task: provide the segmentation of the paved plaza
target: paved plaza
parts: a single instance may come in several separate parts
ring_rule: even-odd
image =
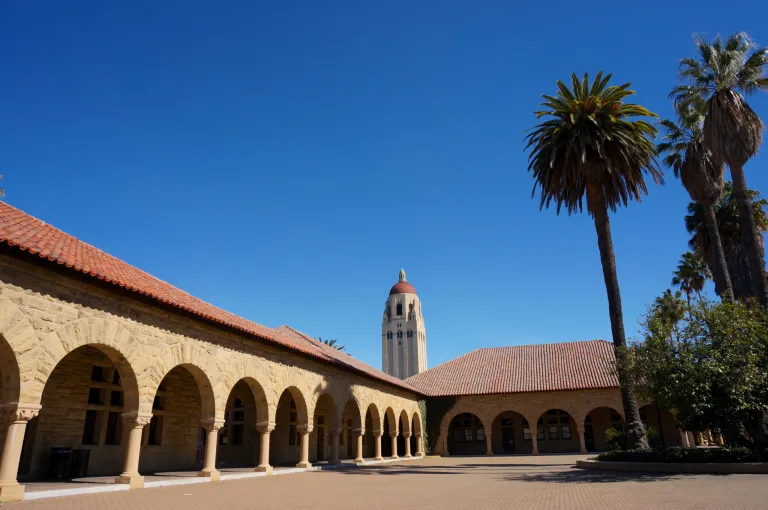
[[[428,458],[406,462],[333,471],[312,472],[259,478],[22,502],[3,505],[7,509],[30,510],[79,509],[130,510],[158,509],[167,510],[191,510],[271,508],[301,509],[306,508],[350,509],[369,508],[405,509],[486,508],[515,508],[538,509],[561,508],[617,509],[650,508],[680,509],[768,508],[768,475],[664,475],[587,471],[574,468],[574,462],[587,456],[562,455],[544,456],[517,456]]]

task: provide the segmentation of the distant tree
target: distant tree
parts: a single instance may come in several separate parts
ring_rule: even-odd
[[[699,57],[681,59],[679,76],[685,83],[673,89],[672,95],[678,105],[692,104],[701,101],[706,101],[707,109],[703,127],[703,139],[716,161],[726,163],[730,168],[741,225],[742,243],[746,248],[754,292],[763,307],[768,307],[768,284],[765,277],[764,251],[752,212],[752,206],[743,168],[747,161],[756,155],[761,144],[764,125],[759,117],[745,100],[742,94],[749,95],[759,92],[768,92],[768,78],[765,73],[768,68],[768,48],[758,48],[746,33],[740,32],[734,34],[724,41],[718,36],[711,40],[700,37],[695,38]]]
[[[657,316],[666,323],[672,325],[676,325],[685,317],[686,303],[681,297],[681,292],[677,291],[673,294],[671,290],[667,289],[662,296],[656,298],[650,310],[653,314]]]
[[[707,266],[698,254],[693,252],[686,252],[682,256],[674,273],[672,281],[672,285],[678,286],[686,295],[689,309],[691,305],[691,294],[696,293],[701,299],[701,293],[707,280],[712,277]]]
[[[571,89],[561,81],[557,82],[558,92],[556,96],[544,95],[543,110],[535,112],[538,118],[549,118],[528,131],[526,149],[530,149],[529,168],[535,181],[534,192],[540,187],[540,208],[555,202],[558,214],[564,206],[569,213],[581,212],[585,198],[588,214],[594,219],[608,301],[614,348],[618,360],[627,356],[621,300],[608,213],[647,193],[646,173],[657,183],[663,180],[656,161],[656,148],[653,142],[658,130],[648,122],[637,117],[657,117],[641,105],[624,102],[627,97],[634,94],[629,83],[608,86],[611,76],[599,72],[591,84],[586,73],[581,80],[573,73]],[[648,443],[638,409],[632,377],[619,366],[618,374],[627,428],[627,443],[630,448],[647,448]]]
[[[725,182],[722,196],[714,207],[717,225],[725,256],[735,299],[740,300],[756,296],[752,284],[751,271],[746,248],[742,243],[740,217],[737,204],[733,194],[733,189],[730,182]],[[688,244],[690,249],[699,253],[710,268],[714,277],[715,291],[721,295],[723,291],[723,284],[714,270],[714,251],[702,206],[693,202],[688,205],[688,214],[685,218],[686,229],[692,235]],[[755,224],[760,234],[768,232],[768,201],[760,196],[757,191],[748,190]],[[762,245],[762,234],[758,241]]]
[[[345,346],[338,344],[337,340],[335,339],[324,340],[320,337],[317,339],[326,345],[340,351],[344,351],[346,350],[346,346]]]

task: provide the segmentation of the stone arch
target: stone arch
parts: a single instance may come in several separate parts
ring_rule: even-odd
[[[451,410],[444,415],[440,427],[440,437],[447,437],[448,429],[451,421],[459,414],[468,413],[472,414],[478,417],[486,430],[490,430],[489,427],[488,418],[481,408],[471,405],[457,404]]]
[[[339,415],[338,406],[332,393],[328,392],[322,392],[316,399],[312,405],[311,411],[313,422],[313,429],[310,435],[309,457],[311,462],[330,460],[332,453],[332,446],[331,448],[332,437],[331,432],[336,430],[339,426]]]
[[[289,386],[283,390],[280,396],[281,397],[288,392],[295,403],[297,415],[297,424],[300,426],[312,426],[311,418],[308,413],[308,409],[307,400],[304,393],[296,386]]]
[[[267,399],[267,394],[260,383],[254,378],[249,376],[245,376],[237,380],[229,387],[229,391],[227,393],[227,398],[236,385],[242,381],[244,383],[249,387],[256,405],[256,423],[263,423],[269,421],[270,413],[270,405]]]
[[[149,378],[149,357],[142,346],[129,330],[116,321],[103,318],[92,317],[73,321],[50,333],[42,340],[39,352],[38,375],[41,387],[34,403],[38,405],[44,387],[55,368],[66,356],[80,347],[89,346],[95,348],[107,356],[120,373],[124,394],[126,411],[151,412],[151,399],[148,407],[142,408],[142,397],[151,392]]]
[[[411,418],[412,427],[412,431],[414,435],[422,435],[422,428],[421,417],[418,411],[413,411]]]
[[[15,353],[2,334],[0,332],[0,404],[10,404],[19,402],[21,387],[21,377],[17,358]]]
[[[5,297],[0,297],[0,356],[3,361],[0,371],[2,378],[2,403],[16,403],[21,402],[33,404],[38,404],[42,393],[43,385],[40,381],[37,365],[37,360],[40,342],[37,334],[27,317],[18,306]]]
[[[383,433],[388,435],[397,434],[398,432],[398,422],[399,416],[396,415],[391,406],[388,406],[385,410],[383,420],[385,417],[388,426],[388,430],[383,430]]]
[[[538,450],[542,453],[576,453],[580,451],[581,447],[580,443],[583,439],[579,432],[584,430],[577,420],[578,418],[562,406],[556,406],[546,410],[538,417],[532,426],[534,431],[538,434],[539,426],[543,427],[544,439],[539,438],[537,442]]]
[[[407,435],[411,434],[411,425],[408,413],[403,409],[400,413],[399,418],[399,422],[401,430],[400,431],[403,435]]]
[[[163,350],[160,355],[155,357],[148,371],[152,389],[146,393],[142,392],[140,408],[142,412],[151,413],[152,405],[156,391],[165,376],[178,366],[188,369],[196,381],[202,402],[203,414],[204,419],[213,419],[223,422],[226,400],[232,387],[226,388],[226,391],[222,391],[221,376],[220,372],[214,361],[214,357],[202,347],[191,342],[185,342],[172,345],[168,348]],[[219,382],[218,386],[213,384]]]
[[[366,408],[365,412],[367,416],[370,412],[371,420],[372,433],[382,433],[383,424],[381,415],[378,408],[375,403],[371,402]]]
[[[356,397],[350,396],[346,401],[343,408],[340,409],[340,416],[348,415],[353,421],[352,427],[356,428],[364,429],[365,419],[363,412],[364,407]]]
[[[277,403],[275,392],[269,385],[270,379],[264,375],[268,373],[267,369],[261,365],[257,359],[247,359],[243,362],[229,363],[224,370],[220,370],[222,377],[220,389],[217,393],[226,399],[235,385],[242,381],[246,383],[250,388],[257,406],[257,423],[266,423],[273,421]]]
[[[585,449],[589,452],[601,451],[605,451],[608,446],[606,439],[606,431],[612,427],[620,430],[624,430],[624,421],[623,416],[618,409],[608,406],[600,405],[591,409],[586,413],[583,426],[584,430]],[[615,418],[616,414],[619,419],[617,424]]]
[[[533,442],[532,435],[536,434],[535,421],[533,427],[530,420],[520,409],[513,406],[504,406],[492,417],[488,417],[492,427],[488,432],[491,437],[491,451],[495,454],[533,454]]]

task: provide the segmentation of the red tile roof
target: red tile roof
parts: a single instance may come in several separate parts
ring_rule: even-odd
[[[218,308],[140,270],[5,203],[0,200],[0,242],[17,248],[74,270],[191,313],[199,317],[237,330],[266,342],[276,344],[346,369],[352,370],[410,391],[417,391],[401,380],[383,373],[337,350],[324,345],[305,335],[285,326],[277,329],[271,329]]]
[[[408,383],[430,396],[449,396],[589,389],[618,387],[618,380],[613,370],[614,353],[612,344],[602,340],[480,349],[406,379]]]

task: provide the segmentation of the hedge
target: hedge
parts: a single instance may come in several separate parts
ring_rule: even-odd
[[[617,451],[609,451],[598,455],[597,460],[604,461],[636,462],[698,463],[723,463],[746,462],[768,462],[768,452],[753,450],[744,447],[696,448],[672,447],[664,451],[649,449],[640,449]]]

